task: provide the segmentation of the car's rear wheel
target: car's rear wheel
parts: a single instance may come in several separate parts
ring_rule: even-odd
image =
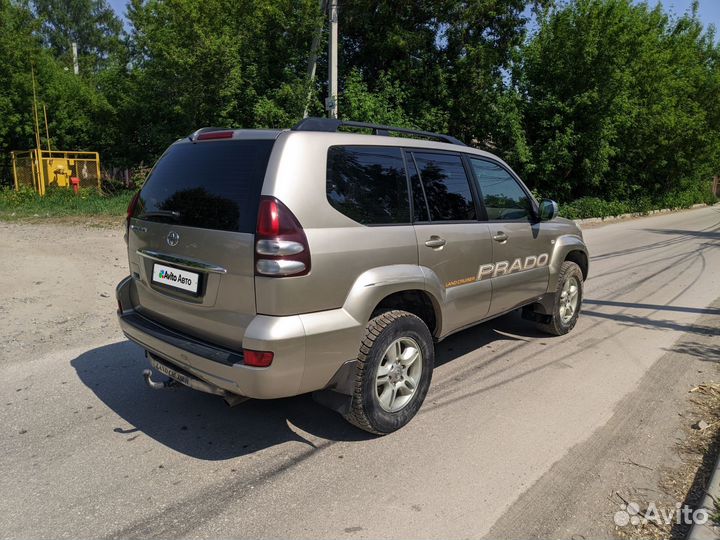
[[[424,322],[416,316],[404,311],[395,310],[378,315],[369,321],[360,348],[355,376],[354,390],[350,411],[344,416],[348,421],[360,428],[375,434],[387,434],[404,426],[414,417],[424,400],[431,381],[434,362],[434,349],[431,334]]]
[[[583,275],[581,269],[575,262],[565,261],[561,266],[558,276],[558,283],[554,298],[552,314],[537,324],[538,329],[553,335],[565,335],[573,329],[577,321],[581,308],[583,293]]]

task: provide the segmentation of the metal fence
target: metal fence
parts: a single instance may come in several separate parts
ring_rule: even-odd
[[[49,187],[71,188],[72,184],[71,178],[79,178],[79,187],[92,187],[101,188],[101,180],[99,156],[98,152],[58,151],[34,150],[25,151],[15,151],[11,152],[15,188],[29,187],[34,189],[43,196]]]

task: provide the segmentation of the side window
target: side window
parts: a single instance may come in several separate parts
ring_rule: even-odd
[[[473,170],[478,182],[481,194],[488,216],[488,220],[530,220],[532,216],[532,204],[526,193],[518,183],[505,169],[494,163],[484,160],[471,158],[470,160]]]
[[[430,221],[427,204],[423,189],[418,172],[411,154],[406,154],[407,167],[409,176],[410,176],[413,199],[414,221],[418,222],[423,222]]]
[[[425,193],[432,221],[457,221],[476,220],[476,212],[469,183],[460,156],[451,154],[444,154],[413,152]]]
[[[362,224],[377,224],[410,223],[410,218],[408,190],[404,164],[400,148],[364,146],[333,146],[328,151],[326,190],[328,200],[333,207],[348,217]]]

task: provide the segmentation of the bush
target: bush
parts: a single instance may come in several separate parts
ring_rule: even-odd
[[[568,204],[560,206],[560,214],[571,219],[582,219],[594,217],[605,217],[621,215],[632,211],[631,207],[628,203],[617,201],[607,201],[594,197],[585,197]]]
[[[146,180],[152,169],[152,167],[140,166],[131,170],[131,174],[130,181],[131,186],[134,186],[134,190],[138,190],[142,188]]]
[[[606,201],[596,197],[585,197],[569,203],[560,205],[560,215],[570,219],[604,218],[617,216],[630,213],[638,213],[642,214],[661,209],[670,209],[674,210],[688,208],[696,204],[713,204],[717,202],[716,197],[711,193],[711,183],[701,183],[682,190],[674,191],[655,199],[645,196],[629,201]]]

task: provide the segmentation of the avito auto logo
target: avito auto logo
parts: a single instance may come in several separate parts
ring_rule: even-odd
[[[187,285],[192,285],[192,279],[188,277],[183,276],[179,276],[174,273],[170,271],[160,269],[158,276],[161,279],[168,281],[176,282]]]

